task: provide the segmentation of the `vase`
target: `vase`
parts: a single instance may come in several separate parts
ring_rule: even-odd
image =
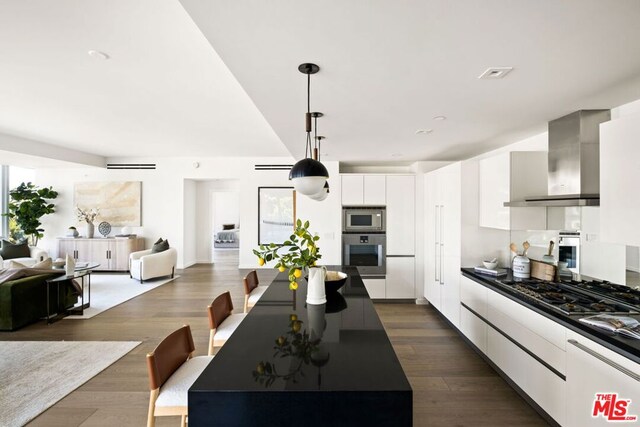
[[[93,223],[87,223],[86,234],[87,236],[85,237],[89,238],[93,238],[94,236],[95,227]]]
[[[326,303],[325,281],[326,269],[323,265],[322,267],[311,267],[309,270],[306,302],[313,305],[324,304]]]

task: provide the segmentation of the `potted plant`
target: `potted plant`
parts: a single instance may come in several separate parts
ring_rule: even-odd
[[[40,188],[30,182],[26,183],[23,182],[16,188],[10,191],[9,211],[7,215],[12,223],[13,221],[16,227],[12,231],[12,238],[16,239],[20,232],[27,238],[30,246],[37,246],[38,240],[43,237],[44,230],[41,226],[40,219],[45,215],[50,214],[55,212],[55,205],[48,201],[57,198],[58,193],[50,187]]]
[[[323,267],[316,267],[316,263],[322,257],[317,243],[320,237],[312,235],[309,231],[310,221],[303,222],[298,218],[293,234],[281,245],[273,243],[265,245],[260,245],[259,250],[252,250],[258,258],[258,262],[261,266],[268,262],[276,261],[275,267],[282,273],[288,270],[289,288],[294,292],[298,287],[297,280],[303,276],[303,270],[307,268],[309,275],[309,285],[307,303],[320,304],[324,298],[326,303],[324,291],[324,275],[326,271]]]

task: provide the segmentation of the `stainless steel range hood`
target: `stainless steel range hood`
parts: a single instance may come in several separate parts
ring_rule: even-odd
[[[538,207],[599,206],[599,124],[610,120],[611,116],[610,110],[581,110],[549,122],[548,185],[548,195],[544,195],[528,198],[522,201],[505,202],[503,206],[518,207]]]

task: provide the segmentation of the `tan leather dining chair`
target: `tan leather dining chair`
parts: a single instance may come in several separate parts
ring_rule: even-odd
[[[243,279],[245,292],[244,309],[244,313],[247,313],[249,308],[253,307],[261,297],[268,287],[269,286],[259,286],[259,282],[257,274],[255,270],[253,270]]]
[[[210,331],[209,349],[208,354],[213,356],[215,347],[221,347],[230,337],[246,316],[246,314],[232,314],[233,310],[233,306],[229,290],[214,299],[212,303],[208,307],[208,312]]]
[[[213,356],[203,356],[193,357],[195,349],[190,327],[186,325],[164,338],[154,351],[146,355],[150,387],[150,397],[148,413],[147,427],[154,427],[156,416],[181,416],[181,426],[185,427],[187,422],[188,406],[188,390],[194,382],[204,370],[213,358]]]

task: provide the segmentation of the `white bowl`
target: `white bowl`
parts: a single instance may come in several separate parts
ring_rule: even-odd
[[[484,261],[483,260],[483,264],[485,268],[489,269],[494,270],[497,268],[498,264],[498,262]]]

